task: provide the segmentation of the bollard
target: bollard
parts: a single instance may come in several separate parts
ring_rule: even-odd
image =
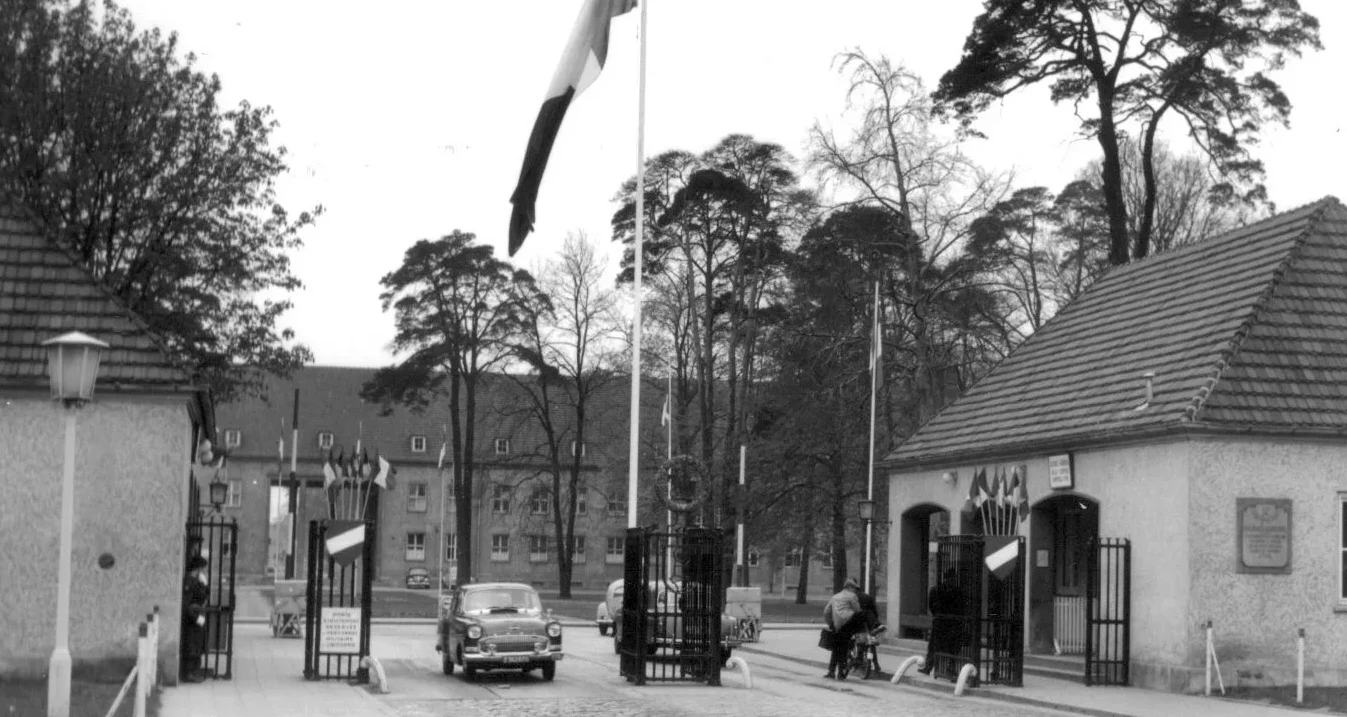
[[[383,668],[379,661],[374,656],[366,656],[361,659],[361,666],[370,670],[373,676],[374,689],[381,694],[389,694],[390,688]]]
[[[961,696],[967,687],[968,681],[977,674],[977,669],[973,664],[969,663],[964,665],[960,671],[954,692],[955,697]]]
[[[752,689],[752,678],[750,669],[748,663],[740,656],[736,655],[729,658],[726,664],[731,668],[738,667],[744,677],[744,685],[746,689]]]
[[[154,657],[156,638],[156,627],[153,613],[147,613],[145,623],[147,626],[147,665],[145,673],[147,689],[147,694],[152,693],[155,685]]]
[[[141,623],[139,627],[138,653],[136,666],[137,682],[134,692],[133,711],[133,717],[145,717],[149,683],[147,672],[147,660],[149,649],[148,627],[146,623]]]
[[[1205,681],[1205,696],[1211,696],[1212,668],[1212,659],[1214,652],[1213,648],[1212,631],[1213,622],[1210,620],[1205,624],[1206,638],[1206,658]]]
[[[1303,703],[1304,680],[1304,654],[1305,632],[1305,628],[1298,628],[1297,647],[1297,689],[1296,700],[1297,704]]]
[[[919,669],[925,667],[925,662],[924,657],[918,656],[912,656],[904,660],[889,681],[892,684],[898,684],[906,672],[914,665],[918,665]]]
[[[152,614],[153,618],[150,624],[151,652],[150,675],[150,683],[153,688],[157,688],[158,684],[159,650],[160,632],[160,605],[154,605]]]

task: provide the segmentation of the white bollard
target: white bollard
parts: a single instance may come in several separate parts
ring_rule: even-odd
[[[374,676],[374,681],[377,691],[381,694],[388,694],[390,690],[384,670],[378,660],[372,656],[367,656],[361,659],[361,664],[372,672]]]
[[[1304,628],[1298,628],[1297,649],[1297,693],[1296,700],[1297,704],[1303,703],[1304,678],[1304,654],[1305,632]]]
[[[899,684],[900,680],[909,669],[915,665],[920,669],[925,667],[925,661],[923,656],[912,656],[903,661],[890,680],[891,684]]]
[[[959,674],[954,693],[954,696],[961,696],[965,690],[968,682],[976,673],[976,668],[972,663],[964,665]]]
[[[1206,660],[1205,683],[1205,696],[1211,696],[1212,676],[1212,660],[1214,653],[1212,633],[1212,621],[1210,620],[1205,624],[1206,636]]]
[[[146,706],[149,689],[149,682],[147,670],[149,648],[148,627],[146,623],[140,623],[139,628],[139,634],[137,664],[136,668],[137,674],[137,683],[134,690],[133,711],[133,717],[146,717]]]
[[[159,648],[160,632],[160,607],[154,604],[153,608],[152,619],[150,623],[151,660],[150,667],[150,683],[153,689],[158,687]]]
[[[745,689],[752,689],[752,681],[751,672],[748,663],[740,656],[735,655],[729,658],[726,664],[727,667],[732,668],[738,667],[744,677]]]

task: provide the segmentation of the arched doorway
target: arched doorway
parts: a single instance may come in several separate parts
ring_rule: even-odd
[[[935,581],[935,540],[951,533],[950,512],[935,504],[922,504],[910,508],[903,513],[901,519],[901,546],[899,560],[898,637],[925,639],[929,631],[931,618],[927,606],[928,591]]]
[[[1099,536],[1099,502],[1079,494],[1067,493],[1047,497],[1032,508],[1030,526],[1029,607],[1029,650],[1041,654],[1083,654],[1085,646],[1087,573],[1088,546]]]

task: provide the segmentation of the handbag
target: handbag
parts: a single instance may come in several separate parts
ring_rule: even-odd
[[[832,650],[836,633],[830,628],[824,627],[821,631],[818,644],[819,647],[828,650]]]

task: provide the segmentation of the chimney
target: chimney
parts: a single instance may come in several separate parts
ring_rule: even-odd
[[[1134,410],[1138,411],[1145,410],[1149,405],[1153,398],[1153,388],[1155,373],[1150,371],[1143,374],[1144,386],[1145,390],[1144,399],[1141,405],[1137,406]]]

